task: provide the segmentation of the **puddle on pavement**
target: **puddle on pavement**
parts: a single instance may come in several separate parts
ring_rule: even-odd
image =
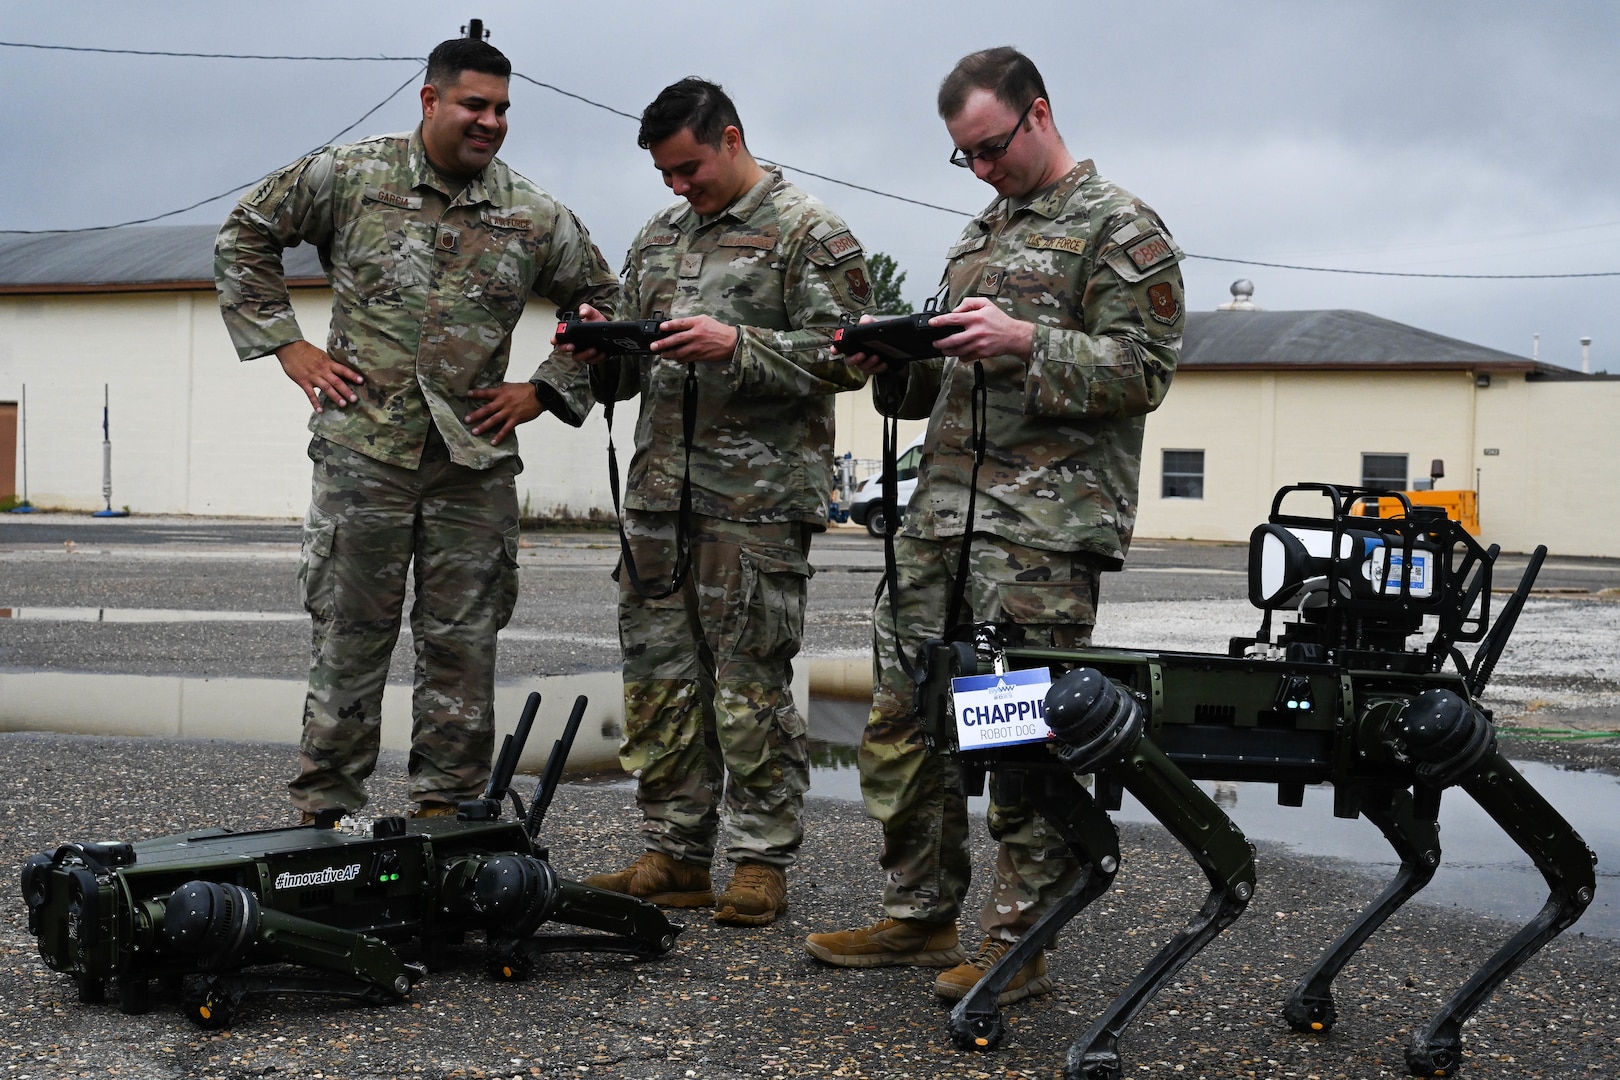
[[[1443,859],[1433,881],[1417,898],[1422,903],[1462,907],[1524,923],[1534,916],[1547,898],[1546,883],[1531,861],[1472,799],[1458,789],[1443,796],[1440,817]],[[1307,786],[1302,808],[1278,806],[1274,784],[1199,782],[1252,840],[1285,844],[1295,853],[1346,861],[1385,881],[1394,877],[1399,861],[1376,827],[1364,819],[1346,820],[1332,816],[1332,789],[1326,785]],[[1620,940],[1620,777],[1596,772],[1571,771],[1537,763],[1515,761],[1514,766],[1554,805],[1598,855],[1598,885],[1594,901],[1569,933]],[[811,703],[812,763],[811,794],[857,801],[860,797],[855,751],[869,704],[815,697]],[[1114,820],[1149,823],[1154,819],[1128,793]],[[982,817],[986,799],[970,799],[971,812]],[[1259,869],[1262,881],[1265,873],[1263,854]]]
[[[0,731],[42,730],[89,734],[297,743],[305,688],[303,681],[0,671]],[[1433,882],[1420,896],[1427,903],[1461,906],[1522,921],[1537,912],[1546,895],[1540,873],[1473,801],[1458,791],[1442,799],[1443,862]],[[1329,787],[1307,787],[1303,808],[1278,807],[1272,784],[1204,782],[1205,787],[1252,840],[1283,843],[1301,854],[1343,860],[1387,880],[1398,866],[1390,848],[1370,822],[1333,818]],[[622,685],[617,671],[538,678],[497,685],[498,735],[511,730],[531,689],[542,693],[542,705],[519,768],[525,773],[540,772],[578,694],[590,702],[568,762],[570,773],[617,771],[617,743],[622,729]],[[1570,822],[1599,856],[1597,897],[1575,929],[1595,937],[1620,937],[1620,778],[1522,762],[1515,765]],[[808,703],[812,760],[811,795],[850,801],[860,801],[856,752],[869,704],[810,693],[807,671],[801,670],[794,690],[799,701]],[[410,727],[409,686],[391,683],[384,694],[382,743],[389,749],[407,750]],[[1127,795],[1117,820],[1150,822],[1144,809]],[[982,816],[986,799],[970,799],[971,812]]]
[[[298,743],[306,684],[300,680],[179,677],[81,673],[0,671],[0,731],[53,731],[65,733]],[[578,694],[590,700],[568,760],[570,772],[614,767],[622,721],[622,681],[616,672],[547,677],[496,686],[497,738],[513,730],[529,692],[540,691],[543,700],[519,766],[522,772],[538,774],[561,732]],[[409,750],[411,687],[390,682],[383,698],[382,743],[388,749]]]
[[[178,609],[63,607],[28,607],[0,608],[0,618],[16,621],[51,621],[117,623],[225,622],[307,622],[309,617],[305,613]]]

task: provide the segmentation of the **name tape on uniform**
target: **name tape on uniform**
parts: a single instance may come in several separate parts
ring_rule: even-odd
[[[1029,668],[994,674],[952,678],[952,694],[960,749],[969,750],[1044,741],[1053,736],[1044,720],[1046,695],[1052,683],[1050,669]]]

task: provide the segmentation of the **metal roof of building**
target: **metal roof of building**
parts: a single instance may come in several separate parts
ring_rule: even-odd
[[[1301,367],[1368,370],[1423,369],[1509,370],[1563,372],[1567,370],[1361,312],[1348,310],[1289,311],[1224,310],[1188,313],[1179,368],[1244,370],[1297,368]]]
[[[214,289],[213,247],[218,225],[139,226],[68,234],[0,234],[0,293],[48,293],[188,289]],[[323,284],[327,281],[313,247],[301,245],[284,255],[289,285]]]
[[[1254,309],[1188,313],[1180,368],[1210,370],[1317,369],[1382,370],[1514,370],[1555,377],[1582,373],[1448,337],[1361,312],[1347,310],[1273,311]],[[217,225],[134,226],[79,234],[0,234],[0,294],[37,294],[194,289],[213,290],[213,248]],[[289,284],[304,286],[327,283],[313,247],[301,244],[284,255]]]

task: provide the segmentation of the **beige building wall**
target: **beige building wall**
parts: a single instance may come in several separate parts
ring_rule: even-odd
[[[1358,482],[1363,452],[1406,453],[1413,478],[1424,477],[1433,458],[1444,459],[1447,475],[1437,487],[1479,489],[1482,539],[1518,552],[1544,542],[1556,554],[1620,556],[1620,503],[1615,492],[1620,454],[1620,380],[1527,380],[1521,373],[1493,374],[1489,388],[1476,387],[1473,372],[1217,371],[1182,369],[1166,402],[1147,422],[1137,536],[1242,541],[1267,514],[1276,488],[1301,481]],[[308,501],[307,405],[271,358],[237,362],[210,291],[0,296],[0,400],[18,400],[27,384],[28,493],[37,506],[91,511],[102,507],[102,387],[110,386],[114,505],[142,513],[301,517]],[[578,432],[547,416],[521,428],[519,494],[531,515],[582,517],[610,512],[605,427],[598,411]],[[881,449],[881,425],[867,389],[838,395],[835,453],[857,459],[857,479],[875,472]],[[510,378],[524,379],[548,352],[555,312],[537,300],[516,328]],[[1194,448],[1205,452],[1205,491],[1202,500],[1162,498],[1163,451]],[[307,336],[321,342],[327,331],[330,291],[297,289],[293,301]],[[615,426],[624,467],[633,443],[634,403],[621,408]],[[920,420],[901,422],[901,446],[926,429]]]
[[[28,388],[28,488],[31,501],[44,508],[91,510],[102,508],[102,404],[104,383],[111,396],[112,504],[138,513],[302,517],[309,493],[307,403],[271,358],[238,362],[210,291],[0,296],[0,399],[15,400]],[[526,469],[519,479],[519,499],[536,515],[609,513],[611,506],[605,459],[606,430],[598,412],[578,431],[546,416],[520,429],[519,443]],[[548,352],[556,315],[550,305],[535,301],[517,326],[509,378],[526,379]],[[307,337],[323,343],[329,325],[330,291],[324,288],[294,290],[294,306]],[[631,445],[634,408],[615,418],[620,447]]]
[[[857,482],[881,471],[882,419],[873,406],[870,387],[838,394],[835,400],[835,455],[840,458],[848,452],[855,461],[855,475]],[[926,430],[927,420],[901,420],[899,424],[898,449],[902,449]]]
[[[1620,381],[1528,381],[1522,373],[1494,374],[1489,387],[1477,387],[1472,372],[1193,371],[1181,370],[1166,403],[1147,419],[1137,537],[1243,541],[1268,514],[1277,488],[1299,482],[1359,483],[1362,453],[1405,453],[1411,480],[1427,477],[1432,459],[1443,460],[1446,474],[1436,489],[1478,489],[1482,541],[1520,552],[1545,542],[1555,554],[1620,556],[1620,504],[1608,496],[1620,472]],[[1164,450],[1204,450],[1205,488],[1203,499],[1162,497]]]

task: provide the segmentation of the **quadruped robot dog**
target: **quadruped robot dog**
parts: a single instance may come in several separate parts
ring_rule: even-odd
[[[564,880],[551,869],[546,848],[533,842],[557,786],[587,701],[578,698],[526,811],[510,784],[541,699],[531,693],[513,735],[507,736],[482,799],[461,803],[456,816],[343,822],[341,812],[323,812],[311,826],[244,832],[215,828],[137,842],[70,843],[26,860],[20,878],[30,926],[47,966],[74,978],[81,1003],[104,1001],[111,986],[124,1013],[145,1013],[161,991],[178,995],[186,1016],[206,1030],[227,1027],[245,997],[269,993],[331,994],[379,1004],[404,999],[418,980],[472,933],[483,934],[487,970],[498,979],[520,979],[533,972],[538,956],[558,950],[606,951],[650,959],[671,950],[681,929],[649,903]],[[585,934],[535,933],[551,920],[587,929]],[[419,946],[419,961],[406,962],[394,947],[408,942]],[[509,798],[515,817],[500,817]]]
[[[1372,933],[1432,879],[1441,857],[1437,820],[1442,794],[1453,789],[1471,797],[1535,863],[1550,889],[1543,909],[1495,953],[1413,1037],[1405,1056],[1412,1076],[1450,1076],[1462,1063],[1461,1026],[1513,971],[1579,918],[1594,896],[1596,857],[1575,831],[1499,752],[1490,712],[1479,701],[1547,552],[1538,547],[1512,596],[1491,620],[1491,573],[1499,548],[1485,549],[1440,510],[1368,489],[1305,483],[1278,491],[1269,520],[1251,534],[1248,596],[1265,614],[1256,637],[1232,639],[1227,655],[1106,649],[1058,650],[1022,647],[1017,626],[979,625],[973,642],[930,643],[918,701],[939,743],[957,743],[967,791],[982,794],[987,774],[999,799],[1030,798],[1085,865],[1079,881],[989,972],[949,1015],[949,1035],[963,1049],[993,1049],[1006,1035],[996,999],[1024,964],[1113,882],[1120,863],[1119,835],[1108,815],[1128,789],[1187,849],[1210,881],[1207,900],[1185,928],[1157,953],[1069,1050],[1064,1071],[1069,1080],[1118,1080],[1123,1074],[1118,1038],[1133,1018],[1200,949],[1241,915],[1254,892],[1256,873],[1251,844],[1194,779],[1275,782],[1281,805],[1301,806],[1305,784],[1331,783],[1336,817],[1367,817],[1401,858],[1396,877],[1301,977],[1281,1006],[1288,1025],[1302,1033],[1328,1031],[1337,1020],[1331,981]],[[1327,516],[1286,515],[1281,510],[1313,495],[1331,506]],[[1401,499],[1401,514],[1384,520],[1365,512],[1378,499]],[[1272,613],[1286,609],[1298,612],[1271,641]],[[1094,795],[1076,778],[1094,773]],[[1462,643],[1478,644],[1472,659],[1463,657]]]

